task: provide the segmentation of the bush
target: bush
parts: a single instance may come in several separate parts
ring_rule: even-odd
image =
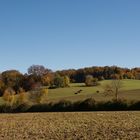
[[[127,110],[128,108],[128,106],[126,102],[121,100],[111,100],[113,101],[101,102],[97,103],[96,111],[97,110],[102,111],[116,111]]]
[[[85,85],[88,86],[95,86],[99,85],[98,80],[97,78],[93,78],[93,76],[91,75],[87,75],[85,79]]]
[[[15,95],[15,91],[11,88],[7,88],[4,92],[3,96],[3,100],[4,100],[7,106],[12,106],[10,107],[14,106],[15,102],[16,104]]]
[[[140,110],[140,101],[135,102],[137,101],[132,101],[129,106],[128,109],[131,110]]]
[[[40,88],[30,91],[29,96],[29,101],[31,101],[31,102],[39,104],[39,103],[43,103],[43,102],[47,97],[48,93],[48,89],[43,88]]]
[[[85,100],[80,102],[76,102],[73,107],[74,110],[83,111],[90,111],[95,110],[96,106],[96,103],[94,99],[93,98],[89,98]]]
[[[53,104],[52,109],[51,107],[51,111],[72,111],[73,109],[72,103],[69,101],[61,100],[60,102]]]
[[[52,105],[51,103],[47,104],[37,104],[30,107],[27,111],[28,112],[46,112],[51,111]]]
[[[2,113],[6,113],[23,112],[58,112],[75,111],[114,111],[131,110],[140,110],[140,101],[135,102],[137,101],[129,102],[129,103],[125,100],[116,100],[100,102],[96,102],[93,98],[89,98],[83,101],[78,101],[73,103],[73,102],[63,100],[59,102],[55,103],[36,104],[31,104],[33,105],[26,103],[18,105],[15,106],[15,105],[12,106],[7,104],[3,105],[0,106],[0,112]]]

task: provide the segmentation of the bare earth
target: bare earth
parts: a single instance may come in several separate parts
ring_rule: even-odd
[[[0,140],[54,140],[140,140],[140,112],[86,112],[88,113],[83,112],[79,112],[77,113],[37,113],[15,114],[0,114]]]

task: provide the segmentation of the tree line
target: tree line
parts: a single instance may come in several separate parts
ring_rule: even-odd
[[[103,67],[92,67],[80,69],[74,70],[76,69],[71,69],[59,71],[55,71],[55,72],[50,69],[43,67],[45,66],[39,65],[33,65],[28,68],[26,75],[21,73],[17,70],[8,70],[1,73],[0,74],[0,95],[2,96],[4,92],[5,91],[9,88],[13,89],[16,93],[20,92],[21,89],[25,91],[29,91],[36,88],[44,86],[49,88],[68,87],[70,82],[73,83],[81,83],[86,82],[84,83],[88,86],[92,86],[97,85],[99,80],[110,79],[136,79],[140,80],[140,68],[136,68],[130,69],[126,68],[122,68],[115,66],[110,66],[112,67],[107,66]]]
[[[140,68],[132,68],[134,69],[123,68],[115,66],[112,66],[108,67],[110,66],[101,67],[93,66],[95,67],[90,67],[79,69],[77,70],[73,69],[58,71],[56,72],[59,73],[61,75],[66,75],[70,78],[71,82],[81,83],[85,81],[85,77],[88,75],[92,75],[93,77],[99,79],[97,80],[112,79],[136,79],[140,80]]]

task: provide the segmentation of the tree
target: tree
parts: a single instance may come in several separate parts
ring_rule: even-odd
[[[29,67],[28,70],[28,74],[31,75],[35,75],[40,76],[46,73],[46,70],[44,66],[40,65],[33,65]]]
[[[4,91],[3,98],[7,105],[8,105],[12,106],[15,102],[15,92],[12,88],[8,88]]]
[[[113,91],[115,95],[115,99],[118,100],[118,95],[120,91],[121,87],[122,89],[122,84],[121,80],[116,80],[118,79],[112,81],[112,85]]]
[[[29,75],[25,74],[24,77],[24,78],[22,82],[22,86],[25,91],[27,91],[31,90],[34,86],[39,80],[38,81],[35,75]]]
[[[91,75],[87,75],[85,79],[85,82],[86,86],[96,86],[100,83],[98,83],[98,79],[97,78],[93,78],[93,76]]]
[[[33,102],[38,104],[42,103],[46,98],[47,100],[48,90],[49,89],[43,88],[37,88],[39,89],[35,89],[31,91],[30,90],[29,96],[29,100]]]
[[[87,75],[85,79],[85,82],[86,86],[92,86],[93,84],[93,76],[91,75]]]
[[[113,79],[115,80],[112,80],[111,84],[109,84],[105,85],[104,89],[104,93],[106,96],[109,95],[113,94],[116,101],[118,100],[118,96],[120,92],[120,90],[122,87],[122,81],[118,79]]]
[[[18,105],[23,104],[27,102],[27,95],[23,88],[20,88],[18,93],[17,100]]]
[[[2,76],[2,80],[4,83],[6,88],[11,87],[12,88],[17,92],[21,86],[22,84],[23,76],[19,71],[15,70],[7,70],[9,71],[4,71],[1,76]]]
[[[41,82],[43,86],[50,86],[53,81],[54,77],[54,73],[52,72],[50,72],[41,76]]]
[[[64,87],[69,87],[70,81],[69,77],[67,76],[65,76],[63,77],[64,81]]]
[[[61,87],[65,87],[64,80],[64,78],[57,74],[54,78],[53,83],[53,85],[57,88]]]
[[[0,79],[0,96],[2,96],[5,89],[5,85],[3,81]]]

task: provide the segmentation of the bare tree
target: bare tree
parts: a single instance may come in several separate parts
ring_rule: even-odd
[[[28,74],[32,74],[36,75],[41,76],[45,74],[47,74],[51,72],[53,72],[49,69],[48,69],[41,65],[33,65],[29,67],[28,70]]]
[[[114,92],[115,96],[115,99],[118,100],[118,95],[120,91],[120,90],[122,87],[122,81],[120,79],[116,80],[118,79],[112,81],[112,88]]]
[[[121,89],[123,85],[121,80],[119,79],[116,79],[112,80],[111,84],[109,84],[105,85],[104,89],[104,93],[106,96],[109,95],[113,94],[115,96],[115,100],[118,100],[118,96],[120,92],[120,88]]]

